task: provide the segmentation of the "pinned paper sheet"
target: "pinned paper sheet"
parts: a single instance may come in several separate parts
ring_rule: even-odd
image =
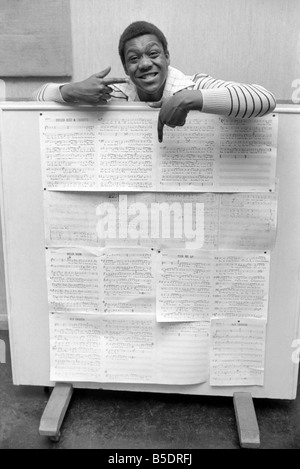
[[[135,111],[126,111],[109,111],[93,113],[68,111],[57,113],[40,113],[40,133],[44,187],[53,190],[108,191],[149,191],[172,192],[266,192],[275,190],[275,179],[277,144],[277,132],[278,116],[273,114],[257,119],[231,119],[203,113],[191,112],[184,127],[172,129],[166,127],[163,144],[157,142],[157,112],[140,110],[137,116]]]
[[[266,319],[243,318],[239,319],[223,318],[217,318],[211,320],[210,371],[210,386],[227,386],[256,385],[263,386],[264,382],[265,342],[266,332]]]
[[[277,222],[277,192],[224,194],[212,193],[137,193],[120,194],[116,192],[105,193],[85,192],[66,192],[44,191],[45,227],[47,245],[52,246],[70,245],[89,246],[146,246],[160,248],[183,248],[211,250],[217,249],[238,250],[271,250],[275,243]]]
[[[270,257],[268,252],[223,251],[165,250],[158,253],[157,264],[156,312],[158,321],[182,321],[209,320],[213,317],[240,317],[267,318],[268,312],[268,300],[269,278]]]
[[[157,251],[150,248],[135,247],[129,248],[103,248],[57,247],[46,249],[49,310],[55,312],[79,312],[96,313],[141,312],[156,313],[156,317],[159,322],[181,322],[208,321],[213,317],[240,317],[267,318],[268,310],[268,297],[270,253],[251,251],[205,251],[177,249]]]
[[[203,382],[208,379],[209,360],[209,323],[165,324],[157,324],[153,314],[131,314],[107,316],[57,313],[50,316],[51,380],[58,381],[107,382],[132,383],[181,384],[194,384]]]

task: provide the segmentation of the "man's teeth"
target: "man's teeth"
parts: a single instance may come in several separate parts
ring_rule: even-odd
[[[146,79],[155,77],[156,75],[156,73],[151,73],[153,74],[148,74],[141,77],[142,79]]]

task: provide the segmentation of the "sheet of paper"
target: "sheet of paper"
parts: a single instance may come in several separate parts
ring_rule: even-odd
[[[164,128],[164,138],[160,148],[158,170],[158,187],[160,191],[212,191],[217,189],[216,185],[215,162],[218,161],[219,137],[219,117],[203,113],[199,119],[200,114],[190,113],[184,127],[178,127],[173,129],[166,126]]]
[[[155,162],[156,146],[155,123],[151,112],[141,110],[139,114],[132,112],[79,112],[69,111],[57,113],[41,113],[40,120],[40,133],[43,169],[44,188],[55,190],[85,190],[108,191],[155,190],[156,181],[156,166]]]
[[[153,117],[149,111],[139,111],[139,113],[104,113],[98,118],[97,133],[97,141],[98,171],[97,186],[98,190],[117,190],[122,191],[141,190],[154,190],[156,185],[156,169],[155,158],[156,150],[155,125]]]
[[[220,118],[220,146],[218,164],[218,186],[222,192],[275,191],[276,154],[277,150],[278,114],[270,114],[262,118],[254,119],[236,119]]]
[[[165,322],[209,320],[212,314],[213,302],[212,304],[213,286],[213,272],[212,251],[180,250],[165,250],[158,253],[157,260],[157,293],[156,308],[157,320]]]
[[[220,194],[219,223],[219,249],[237,249],[248,250],[246,249],[268,250],[272,249],[274,245],[276,237],[277,219],[277,194],[274,192],[270,193],[248,193]]]
[[[102,212],[110,212],[112,218],[117,216],[119,204],[119,195],[115,193],[74,192],[58,192],[45,190],[44,195],[45,238],[47,246],[59,246],[63,245],[84,246],[105,246],[106,242],[105,233],[101,236],[98,227],[98,220],[102,218]],[[112,238],[115,233],[111,233]],[[115,228],[112,225],[111,229]]]
[[[49,310],[55,312],[117,313],[122,312],[155,312],[155,262],[156,252],[149,248],[94,248],[72,247],[49,247],[46,251],[46,257]]]
[[[209,325],[197,323],[171,325],[167,324],[161,325],[156,323],[154,314],[103,315],[64,314],[54,313],[50,315],[50,346],[51,380],[56,381],[111,382],[130,383],[185,384],[195,384],[208,380],[209,352]]]
[[[216,318],[211,321],[210,369],[210,386],[241,386],[256,385],[263,386],[264,380],[265,346],[266,328],[266,320],[262,319],[246,318],[235,319],[225,318]]]
[[[101,250],[94,248],[87,248],[69,247],[57,248],[51,247],[46,250],[46,261],[49,309],[54,312],[58,311],[63,312],[78,312],[97,313],[101,311],[102,303],[101,292],[99,287],[101,283],[101,273],[100,262]]]
[[[44,195],[45,221],[46,244],[50,246],[70,245],[91,246],[147,246],[160,248],[167,247],[193,247],[211,249],[217,246],[218,224],[219,194],[207,193],[196,194],[174,193],[136,193],[132,194],[88,192],[71,192],[51,191],[45,190]]]
[[[266,251],[261,252],[249,251],[220,251],[213,254],[214,256],[213,316],[222,317],[238,317],[267,318],[268,314],[269,282],[270,260],[270,253]]]
[[[190,113],[184,127],[178,127],[174,129],[166,128],[159,158],[158,171],[158,190],[169,191],[259,192],[275,191],[275,183],[278,115],[272,114],[260,119],[232,119],[214,115],[195,113]]]
[[[69,112],[50,112],[40,114],[40,139],[42,159],[42,163],[43,183],[45,188],[50,189],[75,190],[95,190],[97,178],[96,129],[97,115],[94,113],[83,111],[79,112]]]
[[[156,363],[159,382],[165,384],[192,384],[204,382],[208,380],[209,372],[209,323],[201,322],[192,322],[186,323],[183,322],[179,323],[158,323],[156,327],[157,331],[157,343],[156,352],[157,356]]]
[[[156,381],[155,360],[155,319],[154,315],[128,315],[105,316],[101,319],[102,325],[102,334],[103,339],[102,350],[103,362],[102,381],[106,382],[149,383]]]
[[[103,307],[105,312],[113,313],[122,311],[141,312],[141,309],[146,312],[155,312],[155,298],[156,278],[155,265],[156,253],[153,249],[139,247],[141,248],[104,248],[101,260],[101,282],[99,286],[101,293]]]
[[[156,312],[158,321],[165,322],[196,321],[208,320],[212,317],[244,317],[267,318],[270,256],[268,252],[246,251],[207,251],[178,249],[157,251],[153,249],[140,247],[128,248],[111,248],[51,247],[46,250],[46,257],[49,309],[54,312],[121,313],[152,313]]]
[[[270,256],[269,252],[245,251],[212,251],[190,250],[162,250],[157,257],[157,269],[156,312],[158,321],[167,322],[208,320],[212,317],[240,317],[267,318],[268,312],[268,297]]]
[[[59,381],[101,382],[102,375],[101,370],[103,366],[103,359],[101,347],[101,333],[102,329],[101,324],[97,315],[84,314],[56,313],[51,313],[49,317],[50,337],[50,380]]]
[[[232,119],[210,114],[190,112],[185,126],[172,129],[165,126],[164,141],[159,145],[157,139],[157,124],[158,112],[140,109],[136,111],[128,110],[108,110],[104,112],[68,111],[58,113],[52,112],[40,113],[40,132],[44,188],[55,190],[134,191],[185,192],[266,192],[275,190],[276,151],[277,145],[277,115],[273,114],[257,119]]]
[[[277,221],[277,193],[242,193],[228,194],[206,193],[134,193],[64,192],[45,190],[44,194],[46,242],[48,246],[74,245],[81,246],[147,246],[160,249],[169,248],[180,248],[212,250],[217,249],[257,250],[272,249],[275,240]]]

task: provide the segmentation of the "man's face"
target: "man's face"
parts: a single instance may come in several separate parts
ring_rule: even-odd
[[[168,66],[170,62],[169,57],[169,53],[165,52],[162,45],[155,35],[150,34],[146,34],[130,40],[126,42],[124,51],[125,55],[125,71],[137,88],[138,94],[141,101],[156,101],[161,100],[168,71]]]

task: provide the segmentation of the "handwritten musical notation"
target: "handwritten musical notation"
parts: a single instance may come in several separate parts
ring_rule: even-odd
[[[44,191],[45,230],[47,246],[71,245],[86,246],[146,246],[160,249],[176,247],[193,248],[205,250],[227,249],[246,250],[269,250],[273,248],[276,238],[277,216],[277,193],[241,193],[229,194],[207,193],[130,193],[126,195],[118,193],[74,192]],[[115,228],[114,236],[108,234],[108,225],[100,232],[99,221],[103,220],[109,212],[112,216],[107,218],[107,223],[113,223]],[[102,206],[101,215],[97,209]],[[134,237],[132,227],[135,227]]]
[[[262,192],[273,191],[275,187],[277,116],[273,114],[259,119],[235,120],[215,115],[191,112],[184,127],[165,128],[163,144],[158,144],[156,127],[157,113],[140,110],[138,118],[135,111],[110,111],[88,114],[79,117],[77,112],[65,111],[63,116],[54,112],[40,113],[40,132],[44,185],[48,190],[137,191],[185,192]]]
[[[278,117],[274,114],[252,120],[230,119],[215,115],[191,112],[184,127],[164,128],[164,140],[160,145],[157,140],[157,111],[113,110],[100,111],[51,111],[40,114],[40,134],[44,196],[46,260],[50,324],[51,379],[87,382],[142,383],[189,385],[207,382],[212,386],[263,385],[266,324],[268,313],[268,295],[270,256],[276,237],[277,211],[277,195],[275,178]],[[113,216],[114,226],[107,235],[109,215]]]
[[[211,322],[210,369],[210,386],[262,385],[264,384],[266,320],[261,319],[249,318],[234,319],[225,318],[215,318]]]
[[[270,255],[266,252],[210,251],[188,250],[166,250],[158,253],[156,312],[158,321],[190,321],[197,320],[208,321],[215,317],[242,317],[267,318],[268,312],[268,296]]]
[[[122,310],[124,304],[124,312],[147,313],[155,313],[159,322],[177,322],[208,321],[214,317],[242,317],[267,318],[269,273],[270,256],[268,252],[209,251],[176,249],[158,251],[151,248],[136,247],[126,248],[113,248],[49,247],[46,252],[49,306],[50,311],[61,312],[113,313]]]
[[[51,380],[57,381],[64,380],[70,381],[124,383],[189,384],[201,383],[208,379],[209,357],[209,328],[197,323],[192,323],[181,327],[165,324],[161,325],[156,322],[153,314],[138,315],[134,314],[116,314],[112,316],[83,314],[69,314],[51,313],[50,318]]]

